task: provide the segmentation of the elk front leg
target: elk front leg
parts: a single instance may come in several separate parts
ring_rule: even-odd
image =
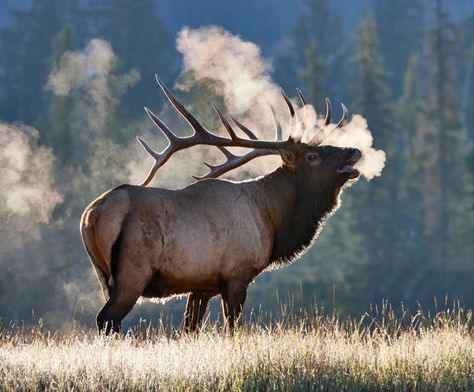
[[[238,321],[242,311],[244,303],[246,299],[247,289],[247,285],[248,284],[236,281],[232,281],[227,284],[222,294],[222,308],[223,310],[225,327],[231,335],[233,335],[236,321]]]
[[[184,316],[184,332],[195,332],[197,328],[201,323],[205,313],[209,299],[209,297],[199,294],[195,293],[191,293],[188,298],[186,309]]]

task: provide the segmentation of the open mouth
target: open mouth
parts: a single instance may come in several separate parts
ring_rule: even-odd
[[[361,152],[357,149],[352,156],[347,160],[344,163],[338,170],[339,173],[344,173],[351,179],[357,178],[360,174],[360,172],[356,169],[354,169],[354,165],[360,160],[361,156]]]

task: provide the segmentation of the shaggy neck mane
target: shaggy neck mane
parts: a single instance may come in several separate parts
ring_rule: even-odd
[[[274,229],[274,241],[270,263],[287,263],[296,259],[310,246],[319,233],[325,220],[339,205],[339,188],[320,185],[319,189],[299,185],[296,175],[280,168],[257,181],[260,186],[260,200],[266,204],[265,209]]]

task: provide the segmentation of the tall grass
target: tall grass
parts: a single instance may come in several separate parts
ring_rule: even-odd
[[[342,318],[335,315],[303,315],[297,318],[290,314],[267,324],[247,323],[237,331],[233,338],[225,335],[219,325],[208,323],[197,335],[183,335],[179,330],[138,326],[123,337],[99,337],[92,331],[82,331],[74,326],[67,330],[52,332],[42,327],[41,323],[29,329],[12,325],[0,329],[0,388],[4,390],[146,390],[150,389],[216,391],[241,390],[291,390],[366,391],[373,390],[474,391],[474,331],[472,313],[458,308],[444,310],[433,315],[424,314],[421,310],[412,315],[403,309],[400,318],[386,305],[358,319]]]

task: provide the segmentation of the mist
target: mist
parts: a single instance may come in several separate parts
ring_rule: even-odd
[[[15,221],[23,220],[24,224],[19,230],[28,231],[35,228],[39,225],[49,223],[54,209],[62,200],[62,195],[56,187],[54,175],[54,157],[51,150],[38,145],[39,134],[37,130],[29,126],[0,123],[0,164],[2,171],[0,178],[0,214],[3,218],[2,223],[3,228]]]
[[[75,118],[74,127],[81,128],[82,132],[89,136],[102,134],[106,131],[108,123],[123,94],[140,80],[140,73],[135,68],[123,75],[114,75],[114,67],[118,60],[109,42],[101,39],[92,39],[86,46],[83,51],[66,52],[55,66],[49,76],[46,88],[58,96],[66,96],[75,95],[81,98],[75,101]]]
[[[55,173],[55,159],[52,150],[39,144],[39,131],[26,125],[0,123],[0,236],[1,240],[0,255],[0,305],[1,311],[0,318],[17,319],[30,319],[32,310],[36,308],[43,312],[46,308],[38,301],[47,293],[35,289],[35,284],[41,286],[41,282],[53,282],[49,270],[54,267],[54,257],[47,261],[49,250],[43,247],[47,229],[58,230],[62,223],[56,214],[64,199],[64,193],[57,181]],[[54,289],[49,288],[50,295]]]

